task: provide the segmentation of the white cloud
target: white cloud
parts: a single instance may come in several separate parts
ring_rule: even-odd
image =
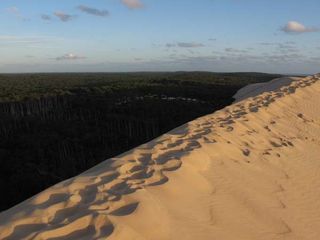
[[[315,32],[320,30],[317,28],[307,27],[300,23],[296,21],[290,21],[282,28],[282,32],[283,31],[287,33],[300,33]]]
[[[142,2],[139,0],[121,0],[123,4],[127,6],[128,8],[133,9],[138,9],[143,7],[144,6]]]
[[[71,53],[67,53],[69,54],[66,54],[62,56],[57,57],[56,59],[57,61],[66,60],[74,60],[85,59],[86,57],[81,56]]]

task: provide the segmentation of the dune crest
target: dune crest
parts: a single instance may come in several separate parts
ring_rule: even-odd
[[[10,240],[15,239],[57,240],[68,239],[117,239],[126,240],[143,239],[147,240],[182,239],[221,239],[225,240],[246,239],[268,240],[273,239],[317,239],[320,235],[320,157],[320,74],[303,78],[292,78],[279,86],[279,80],[241,93],[238,102],[226,108],[188,123],[152,141],[112,159],[106,161],[76,177],[60,183],[9,210],[0,213],[0,239]]]
[[[272,80],[268,82],[259,83],[251,84],[239,90],[234,96],[237,102],[241,101],[250,97],[254,97],[266,92],[269,92],[278,90],[282,87],[290,85],[293,81],[297,81],[302,78],[296,77],[282,77],[284,78],[279,78]]]

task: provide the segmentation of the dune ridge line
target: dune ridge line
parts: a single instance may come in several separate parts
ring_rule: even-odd
[[[292,78],[279,85],[279,79],[253,89],[243,90],[237,102],[221,110],[190,122],[130,151],[108,160],[71,179],[62,182],[10,209],[0,213],[0,239],[8,240],[17,239],[53,240],[74,239],[144,239],[148,240],[179,239],[260,239],[315,239],[320,236],[320,110],[320,74],[301,78]]]

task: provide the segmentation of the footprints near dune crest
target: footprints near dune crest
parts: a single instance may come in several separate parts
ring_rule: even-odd
[[[0,239],[9,240],[24,239],[49,240],[80,239],[104,239],[111,235],[116,227],[112,220],[132,214],[140,208],[139,203],[130,195],[139,190],[157,186],[170,181],[168,172],[178,170],[183,164],[181,159],[193,151],[200,148],[204,145],[218,148],[221,141],[228,143],[228,148],[234,148],[239,155],[240,160],[234,159],[237,164],[245,163],[247,168],[251,167],[250,163],[253,156],[259,152],[262,159],[268,159],[269,155],[277,154],[280,159],[281,155],[275,149],[294,147],[295,142],[288,137],[273,132],[273,126],[281,123],[277,120],[276,116],[259,129],[247,125],[251,117],[255,116],[257,112],[273,103],[278,104],[277,99],[295,92],[297,88],[301,88],[309,86],[318,80],[318,77],[311,77],[293,82],[290,86],[271,92],[264,93],[256,97],[235,104],[211,115],[205,116],[176,129],[151,142],[141,146],[117,158],[111,159],[102,164],[100,169],[90,170],[80,176],[63,182],[38,195],[26,203],[18,215],[8,217],[8,221],[0,224]],[[237,128],[241,128],[242,138],[257,136],[262,131],[267,133],[270,138],[267,144],[269,148],[259,149],[259,144],[242,139],[227,139]],[[278,234],[287,234],[292,230],[284,221],[283,227]],[[300,113],[296,116],[303,121],[309,121],[307,117]],[[279,199],[279,208],[286,208],[286,204]],[[279,192],[284,191],[283,185],[279,185]]]

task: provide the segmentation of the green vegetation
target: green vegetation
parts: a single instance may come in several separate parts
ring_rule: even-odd
[[[87,73],[41,74],[0,74],[0,159],[1,163],[0,174],[0,190],[7,193],[0,199],[0,210],[6,209],[50,186],[55,183],[78,174],[106,159],[114,156],[152,139],[186,122],[224,107],[233,101],[232,97],[238,89],[250,83],[267,81],[281,76],[258,73],[235,73],[178,72],[174,73]]]

